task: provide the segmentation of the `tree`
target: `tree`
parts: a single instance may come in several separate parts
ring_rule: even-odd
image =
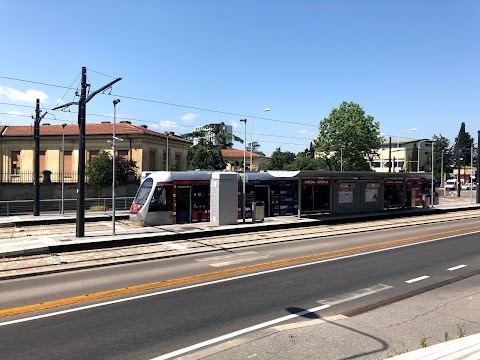
[[[288,151],[286,152],[282,152],[280,147],[278,147],[272,154],[271,158],[267,166],[268,171],[269,170],[285,170],[285,167],[293,162],[294,162],[295,158],[296,157],[294,153]]]
[[[305,154],[303,153],[299,153],[295,158],[295,160],[289,164],[286,165],[284,169],[287,170],[321,170],[322,168],[321,164],[320,164],[319,160],[316,159],[311,157],[305,156]]]
[[[112,182],[112,156],[104,150],[101,150],[97,156],[88,161],[86,168],[86,174],[88,178],[88,184],[96,187],[98,196],[100,196],[102,189],[111,186]],[[137,166],[135,161],[126,159],[122,157],[117,156],[115,160],[115,177],[116,183],[129,183],[129,176],[133,176],[134,181],[138,180],[136,174]]]
[[[461,165],[470,165],[471,155],[471,147],[474,143],[474,139],[472,137],[465,129],[465,123],[462,121],[458,136],[455,139],[455,143],[453,151],[454,151],[455,157],[459,165],[460,163],[459,158],[463,156],[463,161],[461,161]]]
[[[379,131],[379,123],[374,121],[373,117],[365,114],[364,110],[359,105],[352,102],[348,103],[344,101],[339,108],[334,108],[328,117],[320,121],[319,128],[319,135],[314,144],[317,154],[326,161],[327,165],[330,170],[340,170],[341,166],[340,162],[343,151],[343,169],[349,171],[371,171],[370,164],[384,140]]]
[[[254,141],[250,143],[248,143],[247,147],[247,151],[250,151],[254,153],[257,153],[259,148],[260,148],[260,144],[258,142]]]
[[[223,122],[219,123],[205,125],[202,130],[196,131],[182,135],[182,137],[191,140],[198,138],[198,143],[188,149],[188,156],[187,154],[188,163],[187,167],[191,170],[198,169],[204,169],[223,170],[226,166],[222,155],[221,150],[229,148],[233,145],[233,141],[237,141],[243,144],[243,139],[240,138],[232,134],[227,133],[225,124]]]
[[[136,161],[129,160],[121,156],[117,156],[115,163],[115,178],[117,183],[127,183],[131,181],[131,180],[135,181],[139,180],[136,174],[137,169],[138,169]],[[133,177],[133,179],[129,179],[129,177]],[[110,160],[111,162],[111,156],[109,156]]]
[[[443,156],[443,168],[444,174],[452,173],[453,169],[453,154],[449,139],[446,138],[441,135],[433,135],[432,139],[434,142],[434,177],[437,179],[441,179],[442,158]]]
[[[88,178],[88,184],[92,185],[96,187],[98,196],[101,194],[101,189],[106,187],[112,184],[112,160],[109,154],[105,150],[101,150],[95,157],[88,161],[86,169],[86,174]]]
[[[418,168],[419,157],[418,156],[418,144],[415,142],[413,146],[412,153],[408,165],[408,172],[416,172]]]

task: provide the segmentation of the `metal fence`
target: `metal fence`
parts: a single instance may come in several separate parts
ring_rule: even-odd
[[[0,201],[0,216],[23,215],[33,213],[34,200],[19,200],[17,201]],[[112,198],[87,198],[85,201],[85,211],[95,211],[106,212],[111,210],[112,204]],[[46,200],[40,200],[40,212],[61,213],[62,201],[61,199],[50,199]],[[133,197],[115,197],[115,210],[129,210],[133,201]],[[64,199],[64,212],[72,212],[76,211],[77,201],[76,199]]]
[[[7,173],[0,173],[0,182],[5,183],[34,183],[34,172],[26,171],[19,171],[21,172]],[[62,183],[62,172],[52,172],[48,171],[49,182],[56,183]],[[72,172],[64,172],[64,183],[76,183],[78,177],[76,171]],[[40,172],[39,177],[40,183],[44,183],[47,179],[43,172]],[[86,176],[86,181],[88,180]]]

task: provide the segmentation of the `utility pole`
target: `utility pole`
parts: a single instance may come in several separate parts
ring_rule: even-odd
[[[36,99],[36,112],[34,124],[34,137],[35,147],[34,170],[34,182],[35,190],[33,216],[39,216],[40,212],[40,178],[39,174],[40,168],[40,128],[39,130],[40,123],[47,113],[47,112],[40,116],[41,111],[40,108],[40,100]]]
[[[480,189],[478,189],[478,185],[479,181],[478,177],[480,176],[480,131],[478,131],[477,138],[478,149],[477,152],[477,170],[476,174],[477,176],[475,180],[477,182],[476,199],[476,203],[480,203]]]
[[[79,144],[78,169],[78,173],[77,204],[76,231],[76,237],[84,237],[85,219],[85,154],[86,150],[85,145],[86,115],[86,104],[97,94],[109,88],[114,84],[123,78],[118,78],[108,84],[93,92],[87,97],[87,87],[91,87],[86,81],[86,67],[82,67],[81,92],[80,98],[78,102],[71,102],[57,107],[52,110],[55,110],[65,108],[71,105],[78,105]]]
[[[391,135],[389,138],[389,167],[388,165],[389,170],[388,171],[389,173],[392,172],[392,144]]]

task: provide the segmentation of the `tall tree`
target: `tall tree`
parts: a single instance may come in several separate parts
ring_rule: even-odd
[[[457,163],[463,166],[470,165],[471,153],[471,147],[474,143],[474,139],[465,129],[465,123],[462,121],[458,136],[455,138],[454,153]],[[460,158],[464,159],[460,161]]]
[[[448,139],[440,134],[438,135],[433,135],[432,139],[434,142],[434,178],[441,181],[442,159],[443,157],[443,173],[448,174],[452,172],[453,166],[453,154],[449,139]]]
[[[284,170],[320,170],[323,168],[322,167],[319,160],[311,157],[305,156],[304,152],[297,154],[294,161],[284,167]]]
[[[412,153],[409,160],[408,164],[408,168],[407,166],[409,172],[416,172],[418,168],[418,163],[419,159],[418,154],[418,144],[415,142],[413,146]]]
[[[286,166],[294,162],[295,158],[295,154],[291,152],[287,151],[286,152],[282,152],[280,147],[278,147],[272,154],[271,158],[267,166],[268,171],[269,170],[285,170]]]
[[[182,135],[182,137],[191,140],[196,138],[199,139],[198,144],[189,148],[187,157],[188,163],[188,169],[206,169],[221,170],[225,169],[226,165],[223,158],[221,150],[232,147],[233,141],[243,143],[243,139],[226,132],[226,126],[222,121],[221,123],[217,123],[205,125],[202,130],[196,131]]]
[[[365,114],[364,110],[359,105],[352,102],[348,103],[344,101],[340,104],[339,108],[334,108],[328,117],[320,121],[319,130],[319,135],[315,142],[316,153],[325,160],[330,170],[340,170],[341,166],[341,162],[343,162],[343,170],[352,171],[371,171],[370,164],[384,140],[379,131],[379,123],[374,121],[373,117]]]
[[[100,196],[102,188],[104,188],[112,184],[112,160],[109,154],[105,150],[101,150],[95,157],[88,161],[86,168],[86,174],[88,178],[88,183],[94,186],[97,190],[97,195]]]

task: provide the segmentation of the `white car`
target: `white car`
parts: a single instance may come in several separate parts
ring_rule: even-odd
[[[476,184],[474,183],[464,183],[466,184],[462,184],[461,187],[462,190],[475,190],[476,188]]]

